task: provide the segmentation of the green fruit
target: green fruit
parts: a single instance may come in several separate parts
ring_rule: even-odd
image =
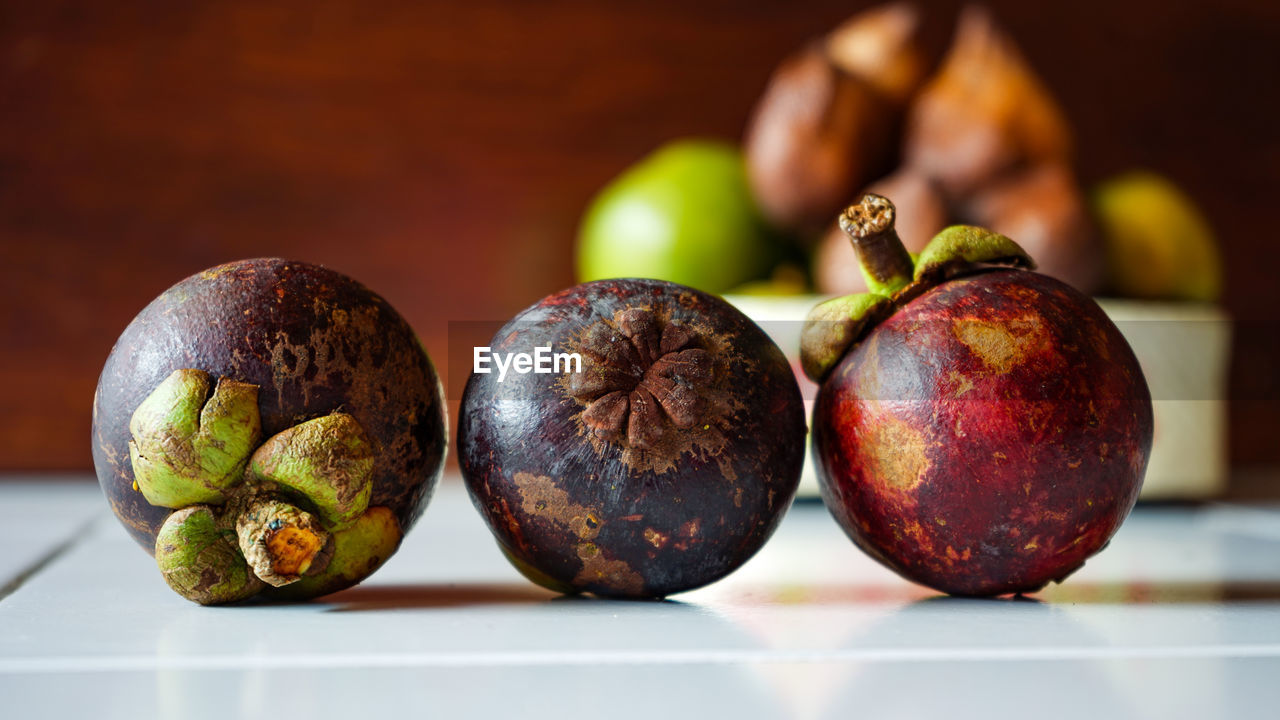
[[[592,201],[581,225],[577,250],[577,276],[583,281],[622,277],[650,277],[688,285],[717,294],[768,273],[779,252],[755,205],[747,183],[742,155],[736,147],[721,142],[686,140],[665,145],[611,182]]]
[[[1212,230],[1192,199],[1164,177],[1150,172],[1131,172],[1101,183],[1093,193],[1093,208],[1108,245],[1109,284],[1112,291],[1123,296],[1148,299],[1176,299],[1214,301],[1220,297],[1222,283],[1221,260]]]

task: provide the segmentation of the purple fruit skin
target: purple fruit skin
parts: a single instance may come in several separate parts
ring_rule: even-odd
[[[463,397],[458,439],[460,463],[471,496],[507,556],[533,581],[563,592],[586,592],[613,597],[654,598],[700,587],[727,575],[753,555],[772,533],[793,498],[803,462],[805,427],[803,403],[796,381],[782,353],[754,323],[718,297],[657,280],[622,279],[586,283],[552,295],[523,311],[493,337],[494,351],[528,351],[539,344],[560,352],[576,349],[575,340],[587,327],[610,319],[626,308],[650,308],[670,321],[695,323],[703,328],[702,345],[725,349],[717,356],[717,397],[732,400],[733,411],[709,416],[692,431],[671,431],[672,445],[642,456],[618,443],[594,439],[582,421],[583,406],[565,391],[564,381],[556,375],[510,374],[500,383],[495,374],[472,374]]]
[[[995,270],[949,281],[915,298],[877,327],[842,359],[821,387],[813,415],[813,452],[824,500],[846,533],[866,552],[907,579],[959,596],[1033,592],[1070,574],[1106,545],[1135,504],[1149,457],[1153,434],[1151,398],[1139,364],[1118,329],[1093,301],[1060,281],[1025,270]]]
[[[143,399],[175,369],[190,368],[258,385],[263,439],[302,421],[340,410],[353,415],[379,446],[370,505],[390,507],[406,533],[425,508],[443,469],[447,430],[442,389],[430,360],[410,326],[384,299],[345,275],[319,266],[276,258],[262,258],[228,263],[188,277],[164,292],[139,313],[118,339],[102,371],[93,405],[92,451],[99,482],[114,511],[134,539],[149,552],[154,552],[155,534],[171,510],[150,505],[134,488],[128,448],[130,416]]]

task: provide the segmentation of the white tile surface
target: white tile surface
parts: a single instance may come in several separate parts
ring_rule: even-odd
[[[88,531],[90,523],[103,516],[106,502],[96,485],[88,484],[84,476],[49,476],[38,482],[18,482],[0,483],[0,546],[6,549],[0,556],[0,595],[24,574],[34,571],[38,566],[75,539],[77,535]]]
[[[678,716],[717,717],[996,717],[1015,713],[1045,717],[1276,717],[1280,702],[1280,528],[1280,511],[1264,507],[1140,508],[1107,550],[1071,579],[1028,602],[943,599],[897,578],[859,553],[819,505],[797,505],[761,554],[725,581],[670,602],[642,603],[559,597],[526,583],[502,558],[459,485],[447,482],[398,555],[367,584],[321,601],[297,605],[201,609],[168,591],[148,557],[108,517],[92,525],[86,536],[0,602],[0,717],[376,717],[383,710],[442,717]],[[48,502],[107,508],[95,487],[49,490]],[[40,516],[39,491],[0,484],[0,508],[17,508],[10,498],[23,495],[31,516]]]

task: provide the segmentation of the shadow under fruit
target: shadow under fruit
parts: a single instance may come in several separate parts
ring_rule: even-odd
[[[459,424],[459,459],[470,494],[509,560],[532,581],[560,592],[636,598],[660,597],[706,585],[730,573],[752,556],[772,533],[790,503],[798,482],[804,453],[804,410],[797,383],[781,351],[752,321],[719,298],[683,286],[655,280],[624,279],[588,283],[551,295],[517,315],[493,337],[493,353],[533,353],[538,346],[581,357],[581,366],[562,373],[474,373],[467,382]]]
[[[207,496],[169,498],[163,485],[136,484],[135,463],[149,461],[146,412],[134,417],[143,403],[163,400],[164,393],[195,392],[194,400],[212,408],[226,392],[237,391],[257,417],[251,446],[264,445],[228,471],[227,486],[237,486],[244,467],[289,492],[287,473],[324,472],[325,468],[308,468],[297,454],[325,443],[347,442],[343,460],[359,478],[359,497],[327,497],[301,485],[293,495],[314,498],[315,504],[300,504],[336,532],[324,552],[357,544],[369,550],[368,562],[335,564],[327,574],[270,590],[292,598],[313,597],[357,583],[384,561],[423,511],[442,472],[447,433],[442,392],[435,370],[412,329],[384,299],[343,274],[309,264],[269,257],[230,263],[201,272],[174,285],[144,308],[120,336],[103,369],[94,401],[92,446],[97,476],[115,514],[138,543],[154,554],[162,524],[169,537],[197,543],[209,540],[214,524],[201,512],[186,512],[165,525],[176,507],[215,507],[232,501],[217,490]],[[206,390],[175,387],[173,382],[205,382]],[[173,409],[165,404],[151,420]],[[131,419],[135,446],[131,463]],[[190,550],[177,543],[167,549]]]

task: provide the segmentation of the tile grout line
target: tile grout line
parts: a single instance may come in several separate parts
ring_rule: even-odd
[[[62,557],[82,542],[87,539],[94,527],[102,517],[101,513],[95,512],[86,520],[74,528],[66,539],[59,543],[15,575],[7,582],[0,586],[0,603],[20,589],[26,582]]]
[[[1072,648],[882,648],[823,651],[807,650],[740,650],[541,652],[520,651],[355,653],[332,655],[242,655],[176,656],[130,655],[38,657],[0,659],[0,675],[69,672],[94,673],[185,671],[224,671],[375,668],[564,666],[778,664],[847,663],[976,662],[1118,660],[1280,659],[1280,644],[1253,645],[1076,647]]]

